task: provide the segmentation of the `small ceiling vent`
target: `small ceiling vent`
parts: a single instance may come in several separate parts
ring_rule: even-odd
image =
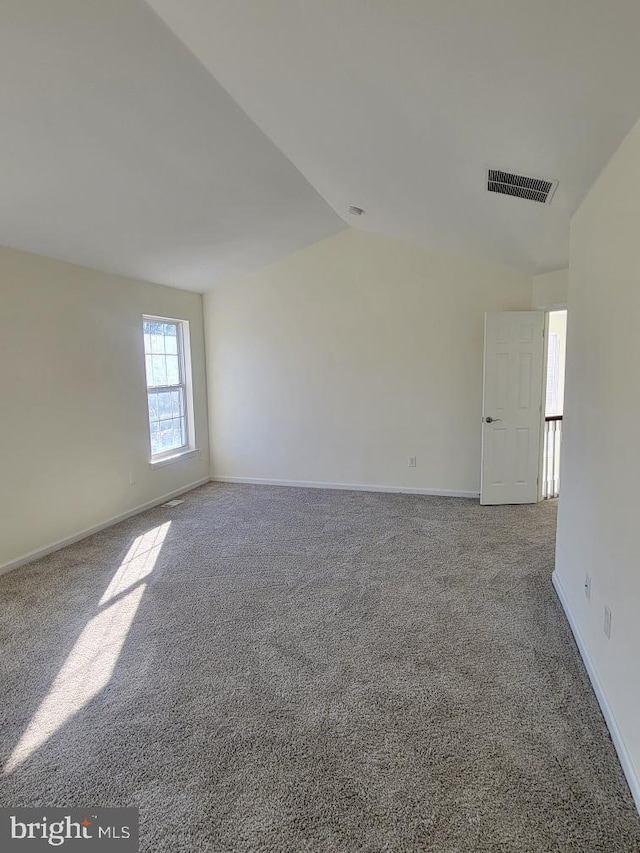
[[[487,188],[489,192],[505,194],[541,203],[549,203],[557,186],[557,181],[552,181],[522,176],[498,170],[489,169]]]

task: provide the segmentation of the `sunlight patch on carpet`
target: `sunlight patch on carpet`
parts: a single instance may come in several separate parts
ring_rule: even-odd
[[[141,583],[153,570],[171,522],[168,522],[137,537],[130,548],[99,603],[102,608],[85,627],[55,679],[47,695],[36,711],[28,726],[4,767],[4,773],[8,775],[21,765],[57,731],[88,704],[109,682],[146,588],[146,583]]]

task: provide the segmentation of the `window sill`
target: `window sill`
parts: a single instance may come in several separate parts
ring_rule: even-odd
[[[151,460],[149,463],[150,467],[154,468],[159,468],[176,463],[177,462],[201,455],[201,451],[197,449],[189,449],[177,453],[173,455],[155,460]]]

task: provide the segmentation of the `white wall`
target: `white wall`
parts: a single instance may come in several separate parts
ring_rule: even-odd
[[[239,281],[230,281],[205,295],[213,475],[224,477],[387,486],[475,493],[479,491],[483,333],[484,311],[528,309],[531,304],[531,278],[508,268],[430,251],[411,244],[351,229],[316,244]],[[407,468],[408,455],[417,455],[417,468]]]
[[[208,476],[209,464],[201,295],[119,277],[6,249],[0,249],[0,476],[0,567]],[[141,317],[144,312],[189,320],[192,344],[196,441],[203,454],[156,470],[150,467]],[[130,473],[136,484],[129,486]]]
[[[557,406],[553,408],[546,407],[546,415],[554,415],[563,414],[564,408],[564,401],[566,366],[567,310],[561,310],[559,311],[550,311],[548,317],[548,342],[551,338],[551,335],[557,335],[559,344],[558,351],[557,378]],[[549,363],[546,368],[549,369]]]
[[[556,309],[567,308],[569,269],[562,269],[555,271],[533,276],[532,295],[532,308],[537,309]]]
[[[572,220],[571,236],[568,343],[562,478],[555,578],[597,688],[601,693],[618,749],[640,808],[640,557],[638,525],[640,466],[638,369],[640,365],[640,274],[639,249],[640,219],[640,125],[636,126],[618,150]],[[611,640],[606,639],[603,629],[604,605],[612,609]],[[582,589],[587,571],[592,577],[591,601],[587,601]]]

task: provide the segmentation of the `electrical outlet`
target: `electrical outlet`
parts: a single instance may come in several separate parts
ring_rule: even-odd
[[[607,638],[610,639],[611,633],[611,612],[608,606],[605,606],[604,611],[604,632]]]
[[[413,468],[417,467],[417,457],[414,455],[408,457],[408,467]]]
[[[591,579],[590,575],[586,572],[585,578],[584,589],[584,593],[587,600],[590,600],[591,596]]]

